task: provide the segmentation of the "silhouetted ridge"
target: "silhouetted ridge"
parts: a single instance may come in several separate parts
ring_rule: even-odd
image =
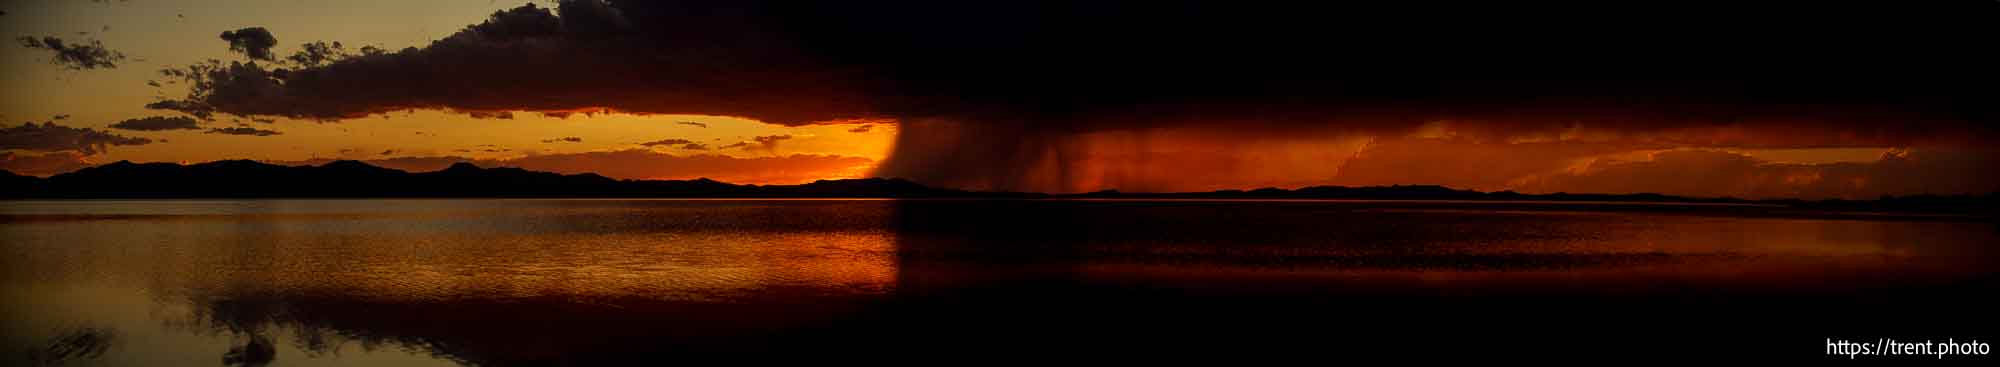
[[[247,160],[227,160],[188,165],[120,161],[41,179],[0,170],[0,198],[211,198],[272,197],[328,198],[361,197],[750,197],[984,198],[1266,199],[1492,200],[1776,204],[1808,209],[1971,213],[1991,216],[1997,206],[1996,195],[1884,197],[1878,200],[1750,200],[1731,198],[1692,198],[1648,193],[1630,194],[1523,194],[1510,191],[1484,192],[1429,185],[1369,186],[1365,187],[1313,186],[1290,190],[1278,188],[1174,193],[1127,193],[1114,190],[1062,195],[1006,192],[980,192],[935,188],[899,178],[876,178],[823,180],[797,185],[737,185],[704,178],[689,180],[618,180],[595,174],[563,174],[508,167],[484,168],[460,161],[440,171],[411,173],[350,160],[335,161],[317,166],[283,166]]]
[[[21,175],[0,168],[0,197],[9,196],[34,190],[36,186],[41,180],[37,177]]]
[[[358,174],[406,174],[406,172],[372,165],[360,161],[352,160],[340,160],[326,163],[318,167],[327,172],[335,173]]]
[[[683,180],[618,180],[592,173],[568,174],[534,171],[511,167],[483,168],[466,162],[456,163],[440,171],[411,173],[350,160],[336,161],[316,166],[284,166],[246,160],[227,160],[188,165],[121,161],[61,174],[45,179],[8,173],[0,182],[4,197],[29,198],[130,198],[353,197],[924,197],[1023,196],[1019,194],[974,193],[955,190],[934,189],[901,179],[824,180],[802,185],[736,185],[707,179]]]

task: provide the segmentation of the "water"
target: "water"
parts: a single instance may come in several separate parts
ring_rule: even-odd
[[[887,354],[1055,350],[1152,355],[1190,346],[1226,351],[1293,346],[1289,351],[1386,353],[1411,340],[1449,344],[1525,333],[1576,330],[1552,342],[1590,342],[1608,334],[1642,340],[1718,328],[1732,331],[1707,336],[1762,346],[1723,344],[1724,349],[1819,358],[1821,338],[1873,333],[1943,337],[1992,337],[1992,321],[1937,318],[1990,312],[1999,234],[1991,221],[1969,218],[1821,213],[1757,206],[1349,201],[640,200],[168,200],[160,201],[0,201],[0,302],[7,364],[55,361],[81,365],[499,365],[666,361],[691,355],[781,350]],[[1913,320],[1884,316],[1914,311]]]

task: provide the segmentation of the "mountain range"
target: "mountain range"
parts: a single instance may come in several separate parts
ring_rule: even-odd
[[[229,160],[195,164],[116,162],[43,178],[20,175],[0,170],[0,198],[282,198],[537,197],[564,198],[994,198],[1167,199],[1332,199],[1585,201],[1772,204],[1804,208],[1846,210],[1992,213],[2000,200],[1995,194],[1978,195],[1886,197],[1875,200],[1753,200],[1730,198],[1697,198],[1655,194],[1523,194],[1510,191],[1484,192],[1431,185],[1370,186],[1366,187],[1316,186],[1293,189],[1270,188],[1171,193],[1129,193],[1110,191],[1070,194],[974,191],[930,187],[903,179],[881,178],[822,180],[798,185],[739,185],[706,179],[680,180],[621,180],[594,174],[563,174],[504,167],[484,168],[468,163],[458,163],[436,172],[407,172],[350,160],[336,161],[316,166],[286,166],[247,160]]]

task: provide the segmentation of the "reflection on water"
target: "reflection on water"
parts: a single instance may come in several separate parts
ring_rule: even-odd
[[[1339,325],[1318,339],[1375,340],[1418,330],[1603,324],[1569,316],[1576,306],[1646,315],[1620,327],[1666,327],[1773,319],[1773,314],[1797,314],[1798,323],[1891,299],[1940,311],[1992,306],[1969,294],[1992,289],[1996,232],[1992,222],[1946,218],[1855,218],[1747,207],[1639,207],[1610,204],[1164,201],[602,200],[192,200],[188,201],[0,201],[0,302],[5,302],[5,347],[34,363],[86,362],[113,365],[274,365],[587,364],[606,361],[667,360],[691,353],[766,350],[990,350],[1063,345],[1102,352],[1110,341],[1140,341],[1149,346],[1255,340],[1262,346],[1278,342],[1274,328]],[[1727,310],[1733,317],[1660,314],[1689,310]]]

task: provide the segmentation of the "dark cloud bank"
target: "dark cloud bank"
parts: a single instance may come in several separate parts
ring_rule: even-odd
[[[27,123],[12,127],[0,127],[0,169],[19,174],[39,176],[45,176],[74,170],[92,165],[90,157],[104,152],[114,146],[133,146],[156,143],[152,139],[125,136],[89,128],[77,128],[58,125],[50,121],[41,124]]]
[[[1393,6],[1332,4],[1101,2],[1008,2],[976,5],[948,2],[834,3],[568,0],[551,9],[529,5],[507,10],[424,47],[350,56],[289,70],[259,63],[208,64],[183,75],[194,88],[186,98],[154,105],[199,115],[218,113],[332,120],[406,109],[445,109],[468,113],[612,111],[737,116],[783,125],[896,121],[897,148],[878,173],[946,186],[1047,191],[1084,190],[1106,173],[1080,157],[1153,154],[1181,144],[1176,141],[1143,142],[1113,153],[1091,137],[1106,131],[1186,130],[1223,143],[1223,153],[1266,152],[1272,141],[1302,137],[1406,137],[1445,121],[1453,138],[1496,146],[1499,155],[1537,154],[1537,149],[1631,151],[1677,147],[1736,148],[1909,147],[1946,150],[1982,144],[1994,138],[1995,58],[1983,47],[2000,41],[1991,3],[1806,4],[1674,3],[1655,6],[1518,4]],[[1134,171],[1134,182],[1176,178]],[[1226,169],[1257,161],[1216,161]],[[726,145],[753,149],[776,141]]]
[[[153,140],[139,137],[129,137],[88,128],[76,128],[57,125],[51,122],[46,122],[41,124],[25,123],[19,126],[0,128],[0,151],[15,150],[34,152],[51,152],[72,151],[87,155],[95,155],[113,146],[143,145],[153,143]]]

